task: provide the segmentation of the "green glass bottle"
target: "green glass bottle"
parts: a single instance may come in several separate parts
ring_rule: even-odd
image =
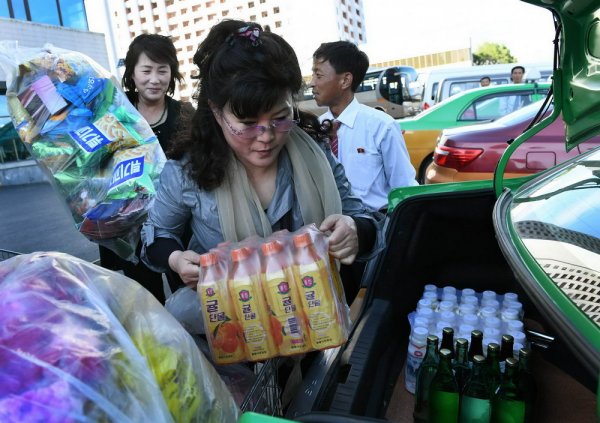
[[[535,421],[535,417],[534,413],[537,396],[537,387],[534,378],[531,365],[532,351],[527,348],[521,348],[519,351],[518,382],[519,390],[525,402],[525,422],[531,422]]]
[[[463,338],[458,338],[455,343],[456,358],[453,364],[453,369],[457,382],[459,389],[461,393],[470,374],[470,368],[468,360],[468,341]]]
[[[505,372],[505,363],[506,359],[513,356],[514,336],[507,334],[503,335],[502,336],[500,350],[500,368],[501,372]]]
[[[473,363],[473,367],[470,378],[468,380],[462,393],[459,418],[459,423],[489,423],[491,418],[491,404],[489,388],[487,383],[485,374],[486,360],[484,356],[480,355],[475,355]]]
[[[454,331],[452,327],[444,327],[442,333],[442,340],[440,346],[440,350],[443,349],[448,349],[451,353],[451,359],[454,359],[455,355],[454,346]]]
[[[473,359],[475,355],[483,355],[483,333],[479,330],[475,330],[471,332],[471,340],[468,355],[470,365],[472,368]]]
[[[518,360],[509,357],[506,361],[506,370],[501,384],[497,389],[492,398],[492,423],[521,423],[525,422],[525,402],[519,390],[517,381],[518,375]]]
[[[500,368],[499,362],[500,346],[496,343],[489,343],[487,349],[487,362],[486,377],[487,377],[490,394],[491,396],[493,394],[501,383],[502,375]]]
[[[432,381],[437,371],[439,361],[438,350],[438,337],[430,334],[427,338],[427,343],[426,352],[422,362],[417,370],[415,394],[415,404],[413,416],[415,422],[428,422],[429,400],[429,389]]]
[[[452,371],[451,360],[451,351],[447,349],[440,349],[440,359],[437,371],[431,383],[429,394],[429,423],[457,423],[459,410],[459,394],[457,382]]]

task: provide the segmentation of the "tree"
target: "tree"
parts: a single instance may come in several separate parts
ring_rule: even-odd
[[[476,65],[495,64],[508,63],[513,63],[517,61],[517,59],[511,55],[510,51],[505,45],[489,42],[484,42],[473,54],[473,64]]]

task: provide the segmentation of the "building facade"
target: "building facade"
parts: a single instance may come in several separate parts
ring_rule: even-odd
[[[117,46],[113,60],[117,62],[125,56],[129,43],[138,35],[145,33],[156,33],[172,37],[179,56],[180,67],[185,83],[178,87],[176,97],[189,101],[195,88],[191,76],[195,75],[196,70],[192,60],[199,43],[204,39],[212,26],[224,19],[238,19],[258,23],[285,38],[295,50],[301,65],[303,73],[310,73],[313,52],[323,42],[342,40],[348,40],[360,44],[366,42],[366,33],[362,0],[302,0],[208,0],[200,2],[196,0],[114,0],[109,2],[112,30]]]

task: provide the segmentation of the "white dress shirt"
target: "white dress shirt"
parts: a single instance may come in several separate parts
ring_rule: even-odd
[[[359,103],[355,98],[353,100],[336,119],[342,123],[337,132],[338,138],[338,159],[345,169],[346,174],[355,194],[362,198],[365,205],[374,210],[380,210],[388,205],[388,194],[392,188],[417,185],[416,172],[409,159],[409,155],[398,123],[390,116],[383,112]],[[329,110],[318,119],[335,119]]]

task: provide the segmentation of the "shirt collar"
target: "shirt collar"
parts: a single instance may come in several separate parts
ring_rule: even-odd
[[[341,113],[336,120],[340,121],[344,125],[348,127],[353,128],[359,109],[360,104],[356,98],[353,98],[352,102],[348,104],[348,105]]]

